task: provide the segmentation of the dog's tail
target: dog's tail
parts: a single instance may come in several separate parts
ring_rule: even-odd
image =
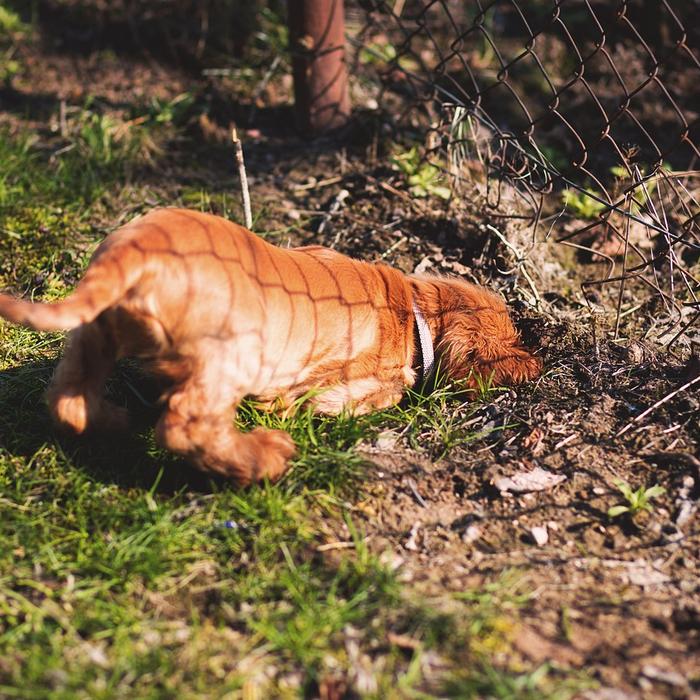
[[[104,310],[118,301],[141,277],[143,265],[143,256],[130,245],[114,245],[102,252],[98,250],[85,275],[71,295],[64,299],[54,302],[31,302],[0,293],[0,316],[11,322],[41,331],[60,330],[69,330],[93,320]]]

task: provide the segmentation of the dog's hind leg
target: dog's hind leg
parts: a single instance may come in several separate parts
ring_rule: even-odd
[[[202,470],[213,472],[231,479],[241,486],[267,478],[274,481],[284,473],[295,450],[294,442],[285,431],[257,428],[245,434],[234,428],[235,406],[245,392],[226,383],[226,369],[214,360],[210,352],[206,365],[196,371],[169,396],[166,409],[156,425],[156,440],[163,446],[187,458]]]
[[[80,326],[69,334],[64,355],[57,367],[47,394],[48,406],[53,419],[61,427],[79,435],[88,430],[118,430],[126,427],[128,420],[126,409],[116,406],[103,397],[104,384],[114,368],[116,349],[111,339],[100,326],[98,320]]]

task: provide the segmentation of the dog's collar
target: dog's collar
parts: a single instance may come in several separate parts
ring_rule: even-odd
[[[421,363],[421,374],[416,383],[417,386],[424,384],[430,380],[433,374],[435,366],[435,359],[432,336],[428,325],[422,313],[414,300],[412,305],[418,337],[418,343],[415,345],[420,349]]]

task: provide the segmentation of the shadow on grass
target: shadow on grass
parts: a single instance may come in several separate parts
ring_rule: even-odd
[[[106,433],[71,436],[58,432],[48,416],[44,395],[55,365],[47,361],[34,361],[16,368],[0,371],[0,449],[29,461],[46,445],[61,455],[69,464],[100,483],[117,485],[121,488],[145,489],[166,496],[181,492],[211,493],[235,487],[228,479],[200,471],[185,460],[156,445],[153,428],[161,412],[159,401],[163,385],[130,362],[121,363],[107,385],[107,399],[129,410],[130,428],[122,433]],[[255,426],[289,430],[300,448],[292,467],[279,483],[279,489],[291,494],[305,489],[355,494],[372,463],[353,449],[367,431],[366,422],[348,417],[331,418],[314,416],[310,411],[300,411],[296,418],[286,420],[273,414],[261,413],[248,405],[239,412],[239,421],[244,432]]]
[[[47,445],[62,453],[69,462],[95,480],[105,484],[115,484],[124,488],[151,489],[156,484],[155,493],[170,495],[183,490],[206,493],[224,488],[228,482],[196,470],[189,463],[155,446],[152,428],[159,414],[157,384],[130,367],[120,367],[108,387],[108,396],[115,403],[126,406],[130,413],[131,425],[128,431],[118,434],[96,434],[74,437],[59,433],[52,424],[47,411],[44,396],[54,368],[52,363],[41,361],[27,363],[21,367],[0,371],[0,446],[12,455],[30,460],[43,447]]]

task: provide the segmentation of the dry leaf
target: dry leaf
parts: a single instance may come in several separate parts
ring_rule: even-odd
[[[566,475],[555,474],[543,469],[539,467],[535,467],[530,471],[524,471],[518,472],[510,477],[498,477],[493,480],[493,485],[501,492],[511,492],[518,493],[547,490],[552,488],[566,479]]]

